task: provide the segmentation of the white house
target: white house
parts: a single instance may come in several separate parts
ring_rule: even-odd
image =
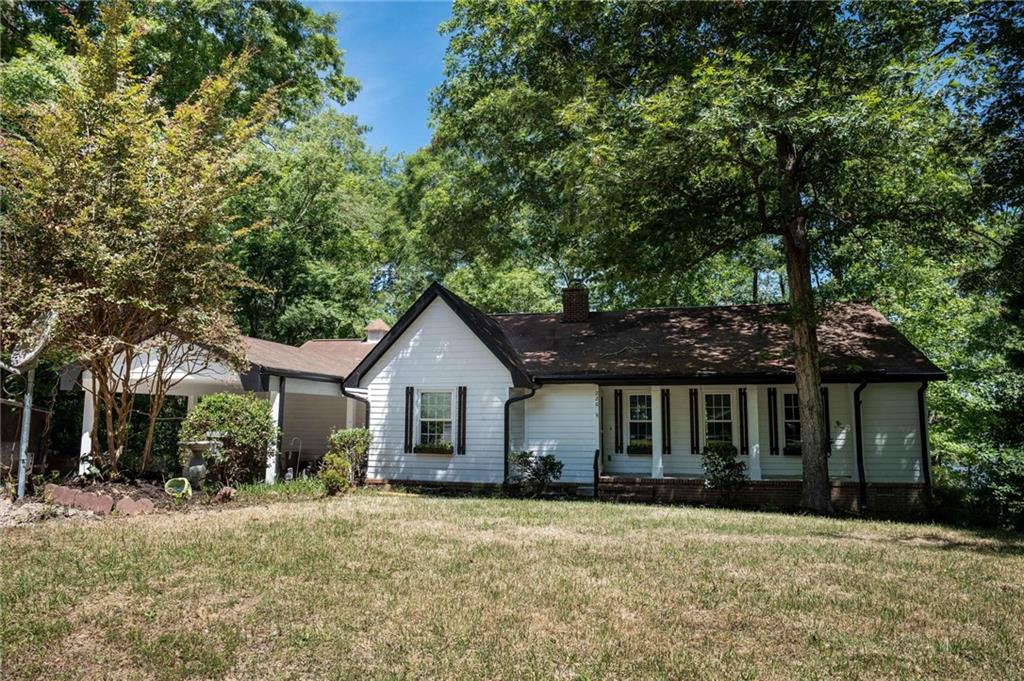
[[[434,283],[355,367],[345,381],[346,392],[367,399],[372,443],[369,464],[370,480],[442,484],[500,484],[506,481],[508,453],[520,450],[554,455],[565,464],[561,482],[601,496],[693,501],[703,498],[701,449],[710,441],[732,442],[747,465],[750,482],[744,491],[751,503],[785,506],[798,502],[801,470],[799,408],[782,305],[756,305],[591,312],[585,288],[564,289],[561,314],[486,314]],[[914,504],[929,485],[925,395],[927,383],[946,376],[869,304],[842,303],[824,310],[819,334],[834,503],[843,507]]]

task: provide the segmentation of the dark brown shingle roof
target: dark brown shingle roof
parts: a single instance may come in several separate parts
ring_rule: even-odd
[[[588,322],[562,323],[560,314],[486,314],[434,282],[352,372],[345,383],[353,387],[434,298],[443,298],[464,322],[512,373],[514,386],[551,381],[650,381],[694,380],[707,382],[740,380],[788,381],[794,372],[785,305],[756,305],[647,309],[590,313]],[[823,310],[818,330],[822,372],[825,380],[942,380],[946,376],[873,307],[860,303],[836,303]]]
[[[734,306],[650,309],[592,313],[586,323],[562,323],[559,314],[513,314],[493,315],[531,376],[538,379],[585,377],[608,379],[615,377],[684,378],[708,378],[789,376],[794,372],[784,305],[748,305]],[[832,378],[863,375],[941,378],[943,373],[871,306],[863,303],[838,303],[823,310],[818,333],[822,372]]]

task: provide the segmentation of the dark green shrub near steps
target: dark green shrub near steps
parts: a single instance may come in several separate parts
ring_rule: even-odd
[[[554,455],[535,456],[532,452],[521,451],[509,453],[510,484],[526,496],[539,496],[546,492],[552,483],[560,479],[564,466]]]
[[[726,501],[740,485],[746,481],[746,463],[738,459],[738,453],[736,447],[729,443],[719,442],[712,442],[707,444],[703,451],[704,484],[706,488],[720,491]]]

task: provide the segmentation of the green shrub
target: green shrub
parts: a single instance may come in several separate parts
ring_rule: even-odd
[[[223,443],[221,447],[204,453],[209,478],[223,485],[234,485],[250,482],[261,477],[265,469],[268,449],[276,442],[278,431],[274,425],[269,402],[249,393],[238,394],[220,393],[204,396],[182,423],[179,436],[181,441],[205,440],[210,433],[219,433],[218,439]],[[187,448],[182,448],[181,461],[183,467],[187,466],[190,454]]]
[[[746,464],[737,458],[738,453],[735,446],[729,443],[719,442],[712,442],[707,445],[703,451],[704,484],[706,488],[721,491],[724,499],[728,500],[731,495],[746,479]]]
[[[525,451],[509,453],[510,478],[509,482],[527,496],[539,496],[547,491],[552,482],[559,480],[563,470],[564,464],[551,454],[536,456],[531,452]]]
[[[366,480],[368,456],[368,452],[372,439],[370,432],[366,429],[343,429],[332,431],[329,440],[329,454],[341,455],[347,459],[350,471],[351,482],[358,486],[364,485]]]
[[[347,492],[352,486],[351,477],[352,473],[350,464],[346,455],[339,453],[333,452],[325,455],[319,475],[320,480],[327,494],[332,496]]]
[[[948,521],[1000,527],[1006,529],[1024,530],[1024,449],[1008,447],[984,447],[976,450],[969,456],[964,456],[962,462],[935,467],[933,471],[933,483],[935,510],[940,519]]]

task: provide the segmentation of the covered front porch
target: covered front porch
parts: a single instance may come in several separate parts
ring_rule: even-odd
[[[733,445],[746,467],[749,480],[799,480],[801,476],[799,398],[793,385],[736,384],[696,385],[600,386],[601,455],[599,468],[602,475],[629,477],[699,479],[703,477],[703,450],[710,442],[723,442]],[[852,413],[854,385],[836,384],[822,388],[830,449],[830,474],[837,481],[857,479]]]

